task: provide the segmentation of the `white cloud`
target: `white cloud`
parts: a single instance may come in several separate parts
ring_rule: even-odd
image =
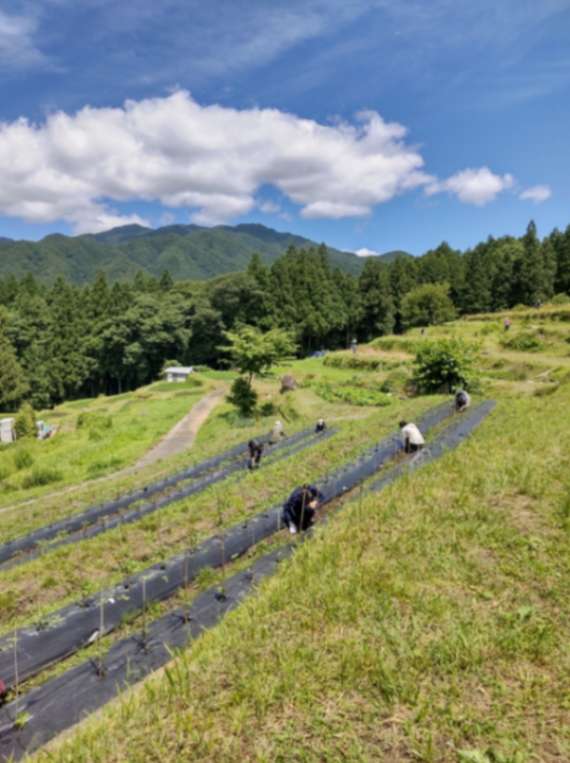
[[[267,201],[261,201],[257,204],[259,209],[262,213],[270,215],[274,214],[278,214],[282,211],[280,206],[274,202],[269,200]]]
[[[35,44],[34,39],[38,24],[35,17],[10,15],[0,9],[0,71],[8,69],[25,69],[40,64],[46,60]]]
[[[362,257],[376,256],[379,255],[379,252],[364,247],[359,249],[354,252],[357,256]]]
[[[551,188],[547,185],[536,185],[529,188],[520,193],[519,198],[523,200],[528,200],[538,204],[547,200],[552,196]]]
[[[478,206],[482,206],[494,200],[498,194],[512,187],[515,180],[511,174],[499,175],[495,174],[487,166],[476,169],[466,169],[455,174],[443,181],[435,180],[429,183],[425,189],[425,194],[430,195],[445,192],[456,195],[461,202]]]
[[[161,202],[165,207],[189,209],[195,222],[208,225],[230,220],[256,207],[255,193],[264,185],[272,185],[298,206],[305,217],[342,217],[367,215],[374,206],[431,180],[422,172],[423,160],[417,150],[405,143],[406,130],[399,124],[385,122],[375,111],[359,114],[354,123],[322,124],[274,109],[237,109],[200,105],[182,90],[168,97],[128,102],[121,108],[84,108],[73,116],[59,111],[37,126],[23,119],[0,125],[0,212],[30,221],[70,220],[77,231],[98,230],[113,222],[142,222],[137,218],[116,216],[109,203],[141,200]]]

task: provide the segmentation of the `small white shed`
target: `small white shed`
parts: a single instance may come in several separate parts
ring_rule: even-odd
[[[185,382],[193,371],[193,367],[172,366],[164,369],[163,374],[167,382]]]
[[[15,418],[4,418],[0,420],[0,443],[11,443],[16,440],[15,427]]]

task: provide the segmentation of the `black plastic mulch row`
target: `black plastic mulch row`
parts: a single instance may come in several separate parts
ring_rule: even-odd
[[[241,471],[246,469],[248,460],[239,459],[222,469],[214,471],[184,487],[157,500],[143,504],[129,511],[118,511],[110,518],[105,518],[96,524],[92,524],[62,537],[57,537],[52,543],[44,543],[0,565],[0,570],[6,570],[20,565],[62,546],[72,544],[86,539],[90,539],[122,525],[133,523],[163,508],[190,496],[195,495]],[[263,461],[263,465],[272,465],[336,434],[336,429],[330,429],[320,433],[305,430],[302,438],[298,435],[280,442],[267,451]]]
[[[74,542],[79,537],[92,537],[86,532],[88,528],[105,519],[117,515],[130,505],[157,494],[181,482],[201,477],[199,481],[175,493],[171,493],[158,501],[146,503],[133,510],[133,520],[124,519],[115,523],[100,524],[92,534],[95,535],[113,526],[137,519],[175,501],[193,494],[245,467],[248,461],[242,458],[248,445],[244,442],[220,455],[207,460],[195,466],[157,482],[153,483],[138,491],[130,493],[116,500],[92,507],[80,513],[38,529],[26,535],[0,546],[0,570],[12,567],[11,561],[23,554],[23,562],[42,553],[47,541],[56,539],[51,548],[70,542]],[[314,429],[305,429],[270,447],[267,455],[283,448],[290,447],[314,435]],[[218,466],[223,466],[227,461],[231,462],[224,468],[211,472]],[[67,541],[62,535],[73,536],[73,540]]]
[[[214,587],[199,595],[188,609],[180,608],[153,622],[145,635],[133,636],[116,643],[100,661],[88,661],[68,671],[64,674],[31,691],[25,696],[0,710],[0,760],[16,760],[36,749],[98,708],[105,704],[126,688],[139,681],[172,659],[172,651],[184,647],[204,631],[218,623],[227,612],[235,608],[261,579],[272,574],[279,562],[291,553],[291,547],[285,547],[264,556],[247,570],[234,575],[224,582],[223,590]]]
[[[495,407],[496,401],[485,401],[470,411],[458,415],[457,419],[454,424],[447,428],[431,443],[409,460],[395,467],[368,487],[367,492],[377,492],[395,480],[403,474],[414,470],[441,457],[445,452],[457,448],[465,438],[467,438]]]
[[[234,608],[261,578],[271,575],[280,560],[290,555],[292,548],[287,546],[262,557],[248,570],[233,576],[224,583],[223,592],[218,588],[212,588],[200,595],[189,610],[178,609],[152,623],[145,635],[132,636],[115,644],[101,662],[87,661],[13,702],[0,712],[0,756],[15,760],[34,750],[109,701],[126,688],[139,681],[171,659],[173,649],[184,647],[204,630],[216,624],[227,611]],[[370,491],[380,490],[402,475],[432,461],[459,445],[493,409],[494,402],[489,401],[457,419],[425,450],[393,468],[370,487]]]
[[[69,605],[53,613],[40,623],[20,629],[0,639],[0,678],[8,688],[13,687],[16,679],[23,681],[37,674],[51,664],[58,662],[120,626],[128,617],[140,611],[150,603],[161,601],[171,596],[181,587],[194,579],[202,569],[209,567],[216,568],[243,555],[253,546],[281,529],[281,506],[278,505],[228,529],[224,534],[210,538],[190,551],[173,557],[165,562],[151,566],[121,583],[79,603]],[[380,466],[400,450],[399,437],[391,436],[367,451],[351,464],[338,470],[318,484],[327,502],[337,498],[374,474]],[[449,415],[453,408],[446,404],[429,411],[419,423],[426,432]]]

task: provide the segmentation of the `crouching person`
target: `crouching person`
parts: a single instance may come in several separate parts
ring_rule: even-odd
[[[404,451],[407,454],[416,452],[422,449],[425,444],[425,440],[418,427],[413,423],[409,423],[405,421],[400,421],[399,425],[400,427],[401,438]]]
[[[263,444],[254,440],[250,440],[248,444],[248,450],[249,454],[248,463],[248,468],[252,470],[259,467],[263,451]]]
[[[306,484],[295,489],[290,495],[283,507],[282,518],[283,524],[288,527],[292,534],[306,530],[313,524],[316,511],[323,499],[323,495],[315,486]]]
[[[465,390],[461,389],[456,392],[455,397],[455,408],[456,412],[460,413],[465,411],[469,407],[471,400],[469,394]]]

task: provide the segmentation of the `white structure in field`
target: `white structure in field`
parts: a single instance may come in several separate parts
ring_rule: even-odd
[[[15,418],[5,418],[0,420],[0,443],[11,443],[16,440],[15,429],[14,430]]]
[[[163,374],[167,382],[185,382],[193,371],[193,367],[172,366],[164,369]]]

